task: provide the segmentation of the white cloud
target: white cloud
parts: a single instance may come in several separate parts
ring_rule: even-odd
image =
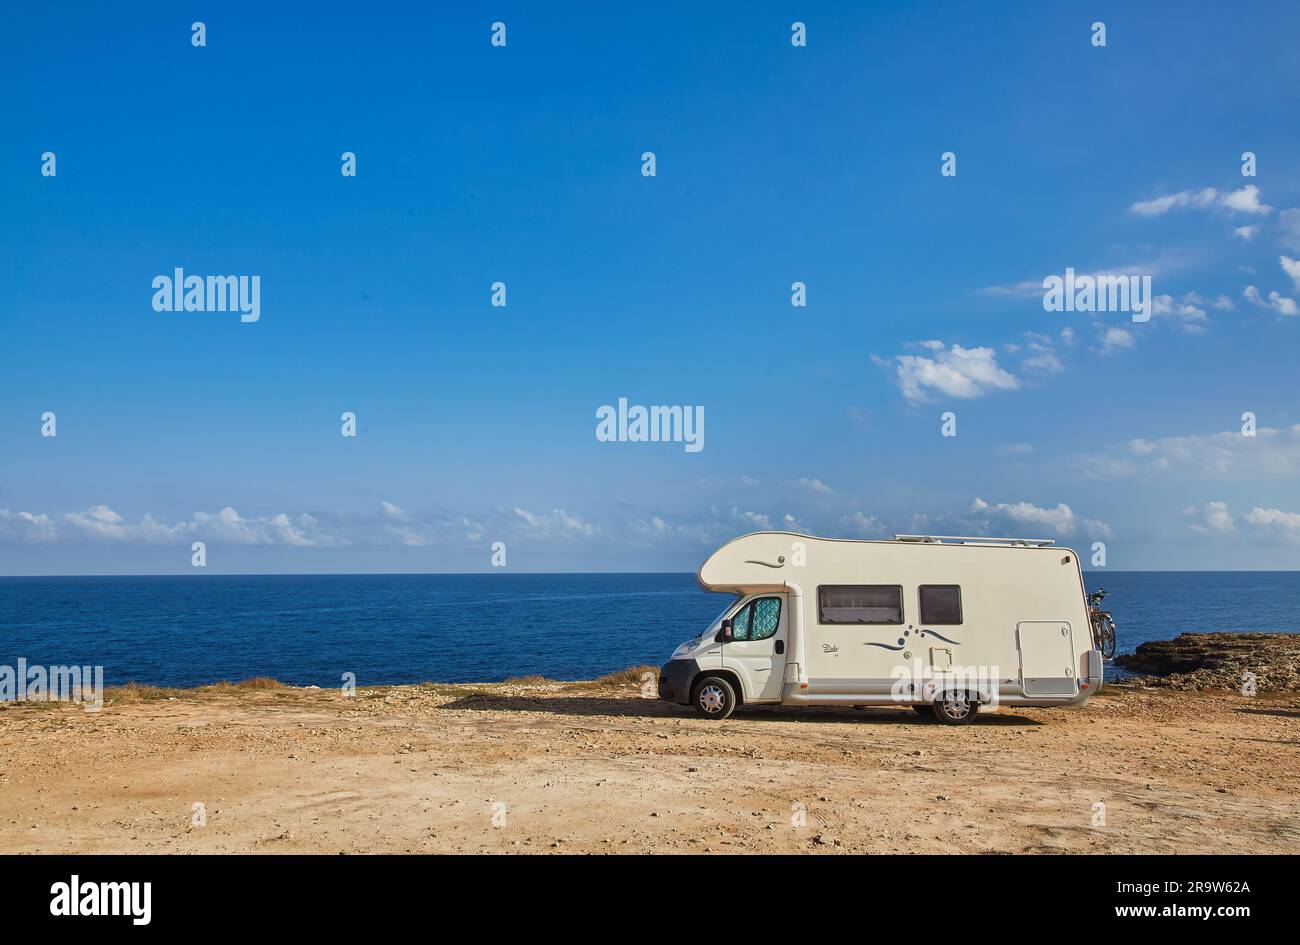
[[[1285,511],[1277,508],[1255,507],[1235,519],[1226,502],[1210,501],[1201,506],[1186,509],[1184,514],[1194,519],[1189,526],[1192,531],[1207,537],[1215,537],[1226,540],[1236,540],[1240,525],[1250,532],[1249,541],[1261,544],[1300,544],[1300,513]]]
[[[851,537],[866,539],[889,538],[892,533],[876,515],[867,515],[860,511],[842,517],[840,524],[841,529]]]
[[[1245,241],[1250,241],[1256,236],[1260,228],[1258,225],[1252,224],[1234,228],[1233,235]]]
[[[1243,292],[1243,296],[1246,300],[1259,307],[1273,310],[1284,316],[1294,316],[1300,313],[1300,307],[1294,299],[1283,296],[1275,290],[1270,292],[1267,299],[1263,298],[1255,285],[1248,285]]]
[[[914,403],[928,402],[934,392],[951,397],[967,399],[981,396],[994,390],[1016,390],[1021,385],[1015,377],[998,366],[994,349],[985,347],[967,348],[954,344],[948,349],[941,341],[926,341],[917,344],[934,354],[934,358],[921,355],[899,355],[893,359],[896,369],[896,380],[904,397]],[[877,359],[878,363],[892,363],[885,359]]]
[[[1245,436],[1240,431],[1151,439],[1137,438],[1130,440],[1120,455],[1104,450],[1083,458],[1084,470],[1088,475],[1099,478],[1119,478],[1141,475],[1165,476],[1183,474],[1201,478],[1247,480],[1276,476],[1291,477],[1300,475],[1300,425],[1284,428],[1258,427],[1255,436]]]
[[[1134,348],[1136,343],[1132,332],[1127,329],[1114,326],[1108,326],[1102,331],[1100,340],[1101,344],[1100,353],[1109,354],[1117,350]]]
[[[229,506],[214,512],[195,512],[187,519],[173,523],[162,522],[148,512],[133,521],[104,504],[56,516],[0,510],[0,542],[41,542],[86,540],[118,544],[165,545],[199,540],[244,545],[301,547],[334,547],[350,545],[475,545],[483,540],[490,526],[467,515],[444,512],[414,514],[387,500],[382,500],[376,509],[366,514],[331,513],[326,516],[328,526],[310,513],[246,516]],[[599,537],[603,530],[560,508],[544,515],[517,508],[497,510],[491,518],[491,534],[516,540]]]
[[[1297,290],[1300,290],[1300,261],[1284,255],[1280,257],[1280,263],[1283,269],[1292,280]]]
[[[1187,509],[1184,514],[1198,518],[1190,526],[1192,530],[1202,533],[1209,532],[1230,532],[1235,531],[1235,524],[1226,503],[1221,501],[1210,501],[1199,507]]]
[[[600,529],[596,526],[586,522],[562,509],[555,509],[548,515],[535,514],[521,508],[515,507],[511,510],[516,517],[524,522],[535,532],[540,532],[548,535],[594,537]]]
[[[1152,308],[1153,316],[1166,318],[1185,332],[1195,334],[1203,333],[1209,320],[1204,308],[1205,300],[1195,292],[1188,292],[1179,300],[1167,294],[1154,297]]]
[[[245,518],[229,506],[215,513],[195,512],[191,520],[169,525],[160,522],[147,512],[134,523],[105,505],[99,504],[82,511],[64,514],[63,520],[77,535],[99,541],[120,543],[165,544],[196,539],[243,544],[299,546],[307,547],[339,544],[335,539],[321,530],[315,518],[305,513],[294,519],[283,513],[263,517]]]
[[[1173,194],[1161,196],[1150,200],[1133,203],[1129,208],[1130,212],[1144,216],[1162,215],[1174,209],[1189,207],[1209,207],[1214,205],[1220,194],[1215,188],[1205,188],[1199,191],[1186,190]]]
[[[25,543],[49,543],[57,540],[57,528],[48,515],[31,513],[23,511],[13,512],[6,508],[0,508],[0,539],[17,541]]]
[[[1260,202],[1258,197],[1259,189],[1254,185],[1245,185],[1241,189],[1223,195],[1219,200],[1219,205],[1231,211],[1259,215],[1270,213],[1273,208]]]
[[[63,518],[65,522],[85,535],[98,540],[116,542],[167,543],[185,536],[192,523],[179,523],[171,527],[160,523],[147,513],[137,523],[131,523],[106,505],[99,504],[80,512],[66,513]]]
[[[1274,508],[1255,507],[1243,515],[1243,520],[1251,525],[1290,542],[1300,542],[1300,513],[1287,512]]]
[[[1176,255],[1167,254],[1158,261],[1145,262],[1082,273],[1076,272],[1076,281],[1081,279],[1086,275],[1096,281],[1106,277],[1155,276],[1162,272],[1179,268],[1184,264]],[[978,294],[994,297],[1029,298],[1043,299],[1044,293],[1043,276],[1006,285],[996,285],[983,287],[978,290]]]
[[[1062,372],[1065,368],[1057,354],[1050,338],[1036,333],[1028,333],[1026,347],[1029,353],[1025,360],[1021,364],[1021,369],[1032,374],[1045,375],[1053,375]]]
[[[1254,185],[1246,185],[1237,191],[1221,192],[1215,188],[1209,187],[1194,191],[1187,190],[1132,204],[1129,208],[1130,212],[1140,216],[1161,216],[1175,209],[1192,208],[1204,209],[1217,207],[1228,211],[1258,215],[1270,213],[1273,208],[1258,201],[1259,189]]]
[[[645,519],[636,519],[628,522],[629,543],[636,547],[648,547],[657,546],[678,547],[684,543],[697,548],[711,548],[736,535],[735,529],[724,526],[715,520],[705,521],[697,519],[687,524],[675,524],[658,515]]]
[[[801,478],[798,483],[813,492],[821,494],[830,494],[834,491],[818,478]]]
[[[1054,508],[1041,507],[1025,502],[991,504],[977,497],[972,503],[970,511],[987,520],[991,526],[1000,524],[1005,530],[1006,526],[1032,526],[1044,529],[1053,534],[1072,535],[1082,529],[1089,538],[1109,538],[1112,533],[1110,526],[1104,522],[1078,517],[1068,505],[1060,503]],[[1010,536],[1015,537],[1041,537],[1037,536]]]
[[[1294,251],[1300,252],[1300,208],[1291,208],[1281,212],[1278,216],[1279,240],[1286,246]]]
[[[748,527],[752,527],[762,530],[773,530],[771,519],[768,515],[749,511],[739,511],[733,509],[733,516]]]
[[[294,519],[283,513],[265,517],[245,518],[230,506],[215,513],[196,512],[188,530],[201,539],[247,544],[309,547],[339,544],[334,538],[321,532],[315,518],[305,512]],[[186,529],[181,524],[178,529]]]

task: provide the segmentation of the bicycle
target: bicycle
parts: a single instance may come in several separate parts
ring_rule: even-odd
[[[1100,603],[1108,595],[1104,588],[1100,588],[1095,592],[1088,595],[1087,599],[1094,646],[1102,653],[1103,659],[1109,660],[1114,657],[1116,649],[1116,625],[1111,613],[1100,609]]]

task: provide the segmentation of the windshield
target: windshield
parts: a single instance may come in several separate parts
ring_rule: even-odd
[[[724,616],[735,606],[738,601],[742,599],[743,595],[735,592],[700,637],[716,634],[720,627],[721,622]]]

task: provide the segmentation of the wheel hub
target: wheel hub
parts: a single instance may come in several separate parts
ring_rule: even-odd
[[[952,694],[946,697],[942,703],[945,713],[953,718],[960,718],[967,714],[969,710],[969,700],[963,695]]]
[[[725,698],[723,692],[719,687],[710,685],[701,690],[699,697],[699,702],[701,706],[706,712],[713,713],[721,711],[725,705]]]

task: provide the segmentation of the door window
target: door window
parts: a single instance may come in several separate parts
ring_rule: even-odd
[[[750,601],[733,616],[733,642],[766,640],[775,635],[779,625],[781,603],[779,598],[769,597]]]

